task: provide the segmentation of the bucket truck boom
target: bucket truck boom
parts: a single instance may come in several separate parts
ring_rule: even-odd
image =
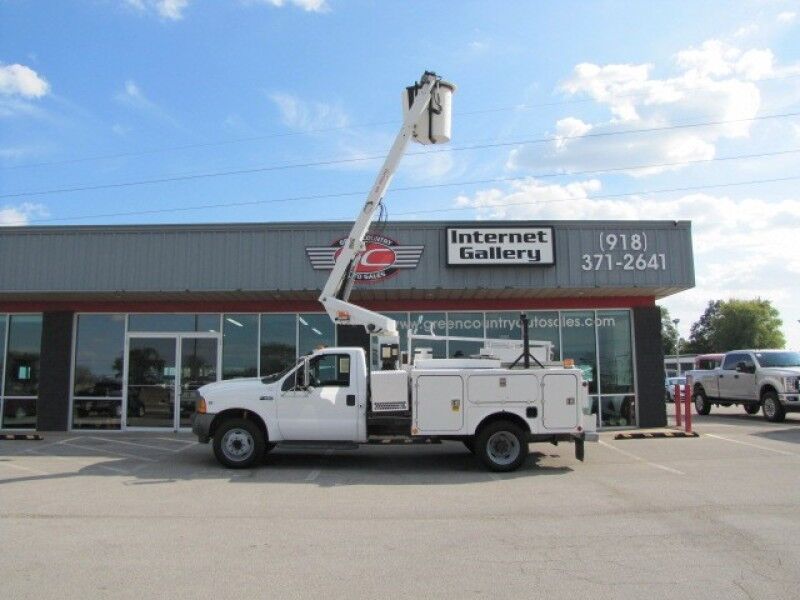
[[[450,100],[455,87],[431,72],[425,72],[418,83],[406,89],[405,102],[407,106],[403,123],[362,208],[340,252],[319,298],[330,318],[337,324],[362,325],[370,335],[398,336],[396,322],[392,319],[349,302],[358,263],[365,248],[364,239],[403,155],[408,143],[412,138],[423,144],[438,143],[449,141],[450,118]]]

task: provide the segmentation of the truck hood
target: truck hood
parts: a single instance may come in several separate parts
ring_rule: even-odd
[[[761,368],[758,373],[763,376],[785,377],[790,376],[800,376],[800,367],[774,367],[770,368]]]
[[[254,390],[263,390],[265,386],[259,378],[239,378],[210,383],[199,388],[198,393],[210,403],[221,400],[230,400],[242,396],[247,396]]]

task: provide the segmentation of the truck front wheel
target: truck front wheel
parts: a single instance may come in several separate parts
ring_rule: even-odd
[[[708,415],[711,410],[711,404],[705,396],[704,391],[696,391],[694,395],[694,402],[696,411],[700,415]]]
[[[514,471],[522,465],[528,453],[528,445],[525,433],[516,424],[506,421],[497,421],[488,425],[481,430],[477,437],[475,444],[475,451],[487,468],[493,471],[500,472]]]
[[[764,418],[771,422],[783,422],[785,419],[785,411],[778,398],[777,394],[773,391],[769,391],[764,393],[762,397]]]
[[[229,468],[247,468],[262,460],[266,449],[264,436],[259,427],[251,421],[243,419],[230,419],[223,422],[217,429],[214,435],[213,446],[215,456],[222,465]]]

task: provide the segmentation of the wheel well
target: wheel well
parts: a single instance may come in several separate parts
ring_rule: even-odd
[[[763,400],[766,393],[771,392],[775,393],[777,396],[778,392],[775,388],[775,387],[770,384],[766,384],[761,388],[760,395],[760,399]]]
[[[521,417],[515,413],[503,412],[498,413],[494,413],[484,418],[475,430],[475,436],[479,435],[480,431],[488,425],[495,422],[502,421],[508,421],[513,423],[520,427],[524,431],[530,433],[530,425]]]
[[[264,439],[268,441],[268,432],[265,423],[257,413],[246,409],[227,409],[217,414],[210,427],[209,433],[210,437],[213,437],[218,427],[226,420],[232,418],[249,420],[255,423],[260,429],[264,435]]]

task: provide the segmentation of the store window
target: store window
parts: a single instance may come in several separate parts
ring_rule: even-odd
[[[551,355],[545,359],[557,361],[561,359],[560,352],[559,327],[559,315],[557,311],[532,311],[527,313],[529,320],[529,338],[530,342],[537,341],[549,342],[551,345]]]
[[[487,312],[485,324],[486,338],[493,339],[499,339],[522,340],[520,324],[520,312],[507,311],[505,312]]]
[[[583,371],[584,378],[589,384],[589,394],[596,394],[598,389],[595,318],[594,311],[565,311],[561,313],[562,340],[563,346],[562,353],[563,359],[573,359],[576,366]]]
[[[335,327],[328,314],[304,313],[298,314],[298,347],[299,355],[302,356],[309,354],[318,349],[335,346]]]
[[[264,377],[271,374],[278,373],[295,363],[297,355],[297,318],[295,314],[262,314],[260,318],[260,376]]]
[[[448,337],[457,337],[484,338],[484,324],[483,313],[477,312],[468,313],[466,312],[451,312],[447,314],[447,332]],[[482,341],[470,341],[448,340],[448,356],[452,358],[471,357],[469,356],[477,355],[484,344]]]
[[[220,314],[153,314],[130,314],[129,319],[129,331],[140,332],[220,332]]]
[[[409,322],[409,331],[421,335],[432,335],[443,337],[447,335],[446,313],[421,313],[411,312]],[[445,339],[439,340],[417,340],[413,343],[412,352],[417,348],[431,348],[433,358],[445,358],[447,355],[447,348]]]
[[[42,315],[9,315],[8,320],[8,341],[6,363],[2,427],[7,428],[36,428],[36,397],[38,393],[39,369],[42,323]]]
[[[78,315],[77,322],[73,391],[73,404],[72,425],[73,429],[92,429],[96,428],[113,429],[120,429],[125,325],[125,315],[119,314]]]
[[[606,426],[631,426],[636,424],[635,413],[634,389],[633,370],[633,352],[631,334],[630,312],[625,310],[597,311],[597,332],[598,338],[600,382],[599,390],[603,397],[601,404],[601,425]],[[605,396],[614,394],[609,399]]]
[[[240,377],[256,377],[258,373],[258,315],[250,314],[224,314],[223,319],[223,342],[222,365],[222,379],[228,379]]]

